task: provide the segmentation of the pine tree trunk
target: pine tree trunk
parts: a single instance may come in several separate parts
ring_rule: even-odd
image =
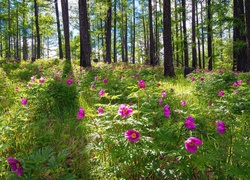
[[[174,77],[175,76],[173,63],[172,52],[171,32],[171,5],[170,0],[163,0],[163,20],[164,30],[163,34],[164,46],[164,76]]]
[[[116,26],[117,22],[116,24],[116,19],[117,13],[116,15],[117,10],[116,6],[117,4],[116,0],[114,0],[114,19],[113,17],[114,21],[114,31],[113,46],[114,61],[116,64],[117,60],[117,56],[116,41],[116,29],[117,27]]]
[[[37,0],[34,0],[35,17],[36,35],[37,43],[36,58],[39,59],[41,58],[41,48],[40,33],[39,22],[38,13],[38,9]]]
[[[62,44],[61,32],[60,23],[59,15],[58,4],[58,0],[55,0],[54,4],[55,3],[56,18],[57,26],[58,43],[59,49],[59,58],[62,59],[63,59],[63,55]]]
[[[201,33],[202,36],[201,39],[202,37],[202,68],[205,69],[205,47],[204,38],[204,34],[203,19],[203,13],[202,15],[203,10],[202,1],[201,3],[201,25],[202,23],[201,30],[202,35]]]
[[[250,2],[249,0],[245,0],[245,4],[246,20],[246,29],[247,45],[247,61],[248,65],[247,67],[249,72],[250,70]]]
[[[68,0],[61,0],[62,11],[63,23],[64,30],[65,46],[65,56],[66,60],[70,61],[71,60],[70,47],[70,41],[69,26],[69,22],[68,5]]]
[[[87,67],[91,67],[91,63],[90,59],[91,55],[91,46],[89,30],[88,14],[87,9],[87,4],[86,0],[80,0],[78,1],[79,9],[79,15],[80,33],[80,66]]]
[[[182,11],[183,27],[183,34],[184,38],[183,36],[184,40],[183,42],[184,46],[184,65],[185,67],[189,67],[188,52],[188,45],[187,36],[186,21],[186,0],[182,0],[182,6],[183,10]]]
[[[153,67],[155,64],[155,45],[154,41],[153,26],[153,22],[152,7],[152,0],[148,0],[149,17],[149,23],[150,39],[150,63]]]
[[[195,0],[192,0],[192,67],[196,67],[197,65],[197,59],[196,44],[196,29],[195,16],[196,18],[195,13],[196,12],[195,8],[196,10],[195,6],[196,2],[195,4]]]
[[[105,62],[110,63],[111,63],[111,27],[112,13],[112,9],[111,5],[112,1],[110,0],[108,3],[109,8],[108,9],[106,19],[106,58]]]
[[[208,52],[208,58],[209,60],[208,65],[208,69],[211,70],[212,70],[212,60],[213,62],[212,53],[212,34],[211,19],[212,19],[211,14],[211,0],[208,0],[207,3],[207,31],[208,35],[207,36]]]
[[[197,34],[197,41],[198,45],[197,43],[198,47],[198,59],[199,67],[201,68],[202,67],[201,62],[201,56],[200,41],[200,33],[198,32],[200,32],[198,29]],[[196,0],[196,11],[197,9],[196,16],[196,26],[198,27],[199,26],[199,22],[198,9],[198,3]]]

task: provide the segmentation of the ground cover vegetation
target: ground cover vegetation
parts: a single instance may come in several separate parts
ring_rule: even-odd
[[[175,78],[167,78],[163,76],[163,66],[133,65],[123,63],[109,64],[99,63],[87,68],[80,67],[78,61],[54,60],[21,61],[7,58],[0,60],[0,179],[7,179],[141,179],[249,179],[250,175],[249,156],[250,145],[249,140],[250,123],[249,119],[250,109],[250,74],[230,71],[225,69],[210,71],[198,68],[184,79],[183,75],[183,68],[175,68]]]

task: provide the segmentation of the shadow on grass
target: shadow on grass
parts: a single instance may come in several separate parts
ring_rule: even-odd
[[[77,120],[77,114],[79,107],[78,94],[74,80],[72,84],[66,83],[70,78],[74,78],[72,66],[71,62],[65,60],[63,66],[63,71],[61,79],[53,79],[49,80],[43,84],[39,85],[35,94],[33,116],[33,127],[34,145],[33,150],[37,150],[44,147],[52,147],[55,154],[59,154],[63,151],[67,150],[67,158],[59,164],[63,170],[64,174],[53,178],[59,178],[66,177],[70,174],[77,179],[88,179],[89,176],[87,167],[88,161],[87,157],[82,152],[86,145],[85,130],[85,125],[81,121]]]

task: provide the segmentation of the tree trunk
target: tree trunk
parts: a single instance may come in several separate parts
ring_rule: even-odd
[[[196,8],[195,3],[196,5],[196,0],[192,0],[192,67],[196,67],[197,65],[197,59],[196,44],[196,27],[195,19],[196,15],[195,17],[196,10],[195,10]]]
[[[132,45],[132,63],[135,64],[135,0],[133,0],[133,30]]]
[[[55,0],[54,4],[55,3],[56,16],[57,28],[58,41],[59,51],[59,58],[62,59],[63,59],[63,55],[62,44],[61,32],[60,23],[59,15],[58,4],[58,0]]]
[[[68,5],[68,0],[61,0],[62,11],[63,23],[64,30],[65,46],[65,54],[66,60],[71,60],[70,47],[70,41],[69,26],[69,22]]]
[[[113,47],[114,61],[116,64],[117,60],[117,56],[116,41],[116,27],[117,29],[116,25],[117,23],[116,24],[116,19],[117,13],[116,15],[117,10],[116,5],[117,7],[117,3],[116,0],[114,0],[114,19],[113,17],[114,21],[114,32]]]
[[[27,12],[23,11],[23,15],[22,19],[23,17],[23,23],[22,21],[23,27],[22,26],[23,36],[23,44],[22,49],[23,55],[23,59],[26,60],[28,59],[28,51],[27,36],[27,22],[26,13]],[[25,8],[26,4],[26,1],[24,0],[23,1],[23,5]]]
[[[202,67],[201,62],[201,56],[200,41],[200,32],[198,29],[197,33],[197,37],[198,49],[198,57],[199,67],[201,68]],[[198,3],[196,0],[196,11],[197,9],[196,16],[196,25],[198,28],[199,24],[198,9]]]
[[[110,0],[108,2],[108,7],[109,7],[107,12],[106,21],[106,58],[105,62],[110,63],[111,63],[111,28],[112,12],[112,1]]]
[[[185,67],[189,67],[188,54],[188,45],[187,36],[186,21],[186,0],[182,0],[182,8],[183,8],[182,12],[183,28],[183,34],[184,38],[183,36],[184,40],[183,42],[184,46],[184,61]]]
[[[11,3],[10,5],[10,0],[8,0],[8,46],[7,50],[6,57],[9,57],[7,58],[11,57],[11,33],[10,35],[11,29],[11,20],[10,13],[10,9]]]
[[[201,25],[202,23],[201,30],[202,35],[201,33],[202,36],[201,39],[202,37],[202,68],[205,69],[205,47],[204,38],[204,34],[203,19],[203,13],[202,15],[203,10],[202,1],[201,3]]]
[[[245,0],[245,4],[246,20],[246,29],[247,45],[247,55],[248,71],[250,71],[250,2],[249,0]]]
[[[36,35],[37,43],[36,58],[39,59],[41,58],[41,48],[40,35],[39,22],[38,13],[38,9],[37,0],[34,0],[35,17]]]
[[[171,5],[170,0],[163,0],[163,20],[164,30],[163,34],[164,48],[164,76],[174,77],[175,76],[173,63],[172,52],[171,32]]]
[[[246,36],[244,32],[245,29],[244,12],[243,0],[234,0],[234,14],[233,33],[233,46],[234,62],[234,66],[236,61],[237,69],[237,71],[242,71],[244,72],[249,71],[249,65],[247,61],[246,41]],[[235,70],[235,65],[234,68],[233,70]]]
[[[212,19],[211,14],[211,0],[208,0],[207,3],[207,31],[208,35],[207,35],[208,51],[208,58],[209,60],[208,65],[208,69],[211,70],[212,70],[212,58],[213,60],[212,55],[212,34],[211,19]]]
[[[80,0],[78,1],[79,5],[79,15],[80,33],[80,66],[87,67],[91,67],[91,63],[90,59],[91,55],[91,46],[89,30],[88,13],[87,8],[87,4],[86,0]]]
[[[153,67],[155,64],[155,45],[154,41],[153,26],[153,22],[152,7],[152,0],[148,0],[149,17],[149,23],[150,39],[150,63]]]

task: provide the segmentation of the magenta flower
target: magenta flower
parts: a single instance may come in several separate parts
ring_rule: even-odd
[[[221,98],[224,94],[225,93],[221,90],[220,89],[219,95]]]
[[[166,94],[165,90],[162,90],[162,97],[165,97],[166,95]]]
[[[225,123],[221,121],[217,121],[216,123],[217,127],[217,130],[219,134],[224,134],[226,129]]]
[[[78,118],[76,119],[80,119],[84,118],[85,114],[85,110],[81,107],[80,106],[78,114]]]
[[[202,77],[201,76],[200,81],[204,81],[204,78]]]
[[[26,98],[22,98],[21,103],[24,105],[26,105],[28,101]]]
[[[103,114],[103,109],[104,108],[100,107],[98,109],[98,114]]]
[[[32,82],[35,82],[36,78],[35,76],[32,76],[31,79]]]
[[[91,89],[94,89],[95,87],[95,85],[93,83],[91,86]]]
[[[23,168],[21,164],[17,159],[11,157],[6,160],[10,163],[10,167],[12,171],[16,171],[16,175],[19,176],[21,176],[23,173]]]
[[[242,84],[242,80],[238,80],[237,82],[239,85]]]
[[[108,79],[106,77],[104,80],[103,78],[103,83],[107,83],[108,81]]]
[[[43,84],[44,82],[44,78],[42,76],[39,80],[40,84]]]
[[[130,115],[130,113],[131,115],[133,111],[131,107],[129,106],[127,106],[123,104],[121,104],[118,111],[118,114],[122,116],[123,118]]]
[[[190,116],[188,116],[184,123],[184,125],[185,125],[187,129],[192,130],[196,128],[196,126],[194,122],[194,119]]]
[[[234,87],[238,87],[238,83],[236,82],[234,82],[233,85]]]
[[[158,100],[159,104],[162,104],[163,100],[162,102],[162,98],[159,98]]]
[[[95,75],[94,80],[97,81],[98,79],[97,75],[96,77]]]
[[[71,78],[67,80],[66,83],[69,87],[73,82],[74,80],[75,79]]]
[[[193,76],[191,79],[192,82],[196,80],[195,79]]]
[[[127,130],[125,133],[125,138],[126,136],[128,140],[132,142],[137,142],[140,138],[140,133],[138,131],[132,130]]]
[[[188,152],[195,153],[197,150],[197,146],[198,146],[202,145],[202,141],[200,139],[193,137],[188,138],[185,142],[185,147]]]
[[[181,100],[181,106],[185,106],[186,105],[186,101],[185,100]]]
[[[100,90],[99,95],[99,96],[103,96],[105,93],[105,91],[104,90]]]
[[[170,112],[169,107],[170,107],[167,103],[164,107],[163,112],[164,112],[164,116],[168,118],[170,117]]]
[[[144,81],[143,80],[139,80],[138,82],[138,86],[141,88],[145,88],[146,86]]]

